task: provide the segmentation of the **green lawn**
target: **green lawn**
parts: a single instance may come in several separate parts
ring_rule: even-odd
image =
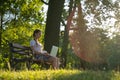
[[[27,71],[6,71],[0,70],[0,80],[120,80],[120,74],[119,72],[111,71],[106,71],[108,72],[104,71],[94,71],[90,70],[92,71],[88,70],[84,71],[78,70],[66,70],[60,69],[62,70],[45,70],[29,71],[25,70]]]

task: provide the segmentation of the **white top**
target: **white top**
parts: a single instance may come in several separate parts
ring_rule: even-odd
[[[48,51],[44,51],[42,50],[43,48],[41,43],[34,41],[36,40],[31,40],[30,42],[30,46],[32,46],[33,47],[35,51],[42,53],[46,53]]]

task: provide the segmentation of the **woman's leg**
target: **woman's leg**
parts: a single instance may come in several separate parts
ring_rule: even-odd
[[[53,69],[59,69],[59,65],[58,58],[56,57],[51,56],[49,59],[49,60],[52,65]]]

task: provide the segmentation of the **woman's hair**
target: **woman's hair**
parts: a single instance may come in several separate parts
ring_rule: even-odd
[[[37,29],[35,31],[34,29],[33,36],[34,38],[35,36],[35,34],[40,32],[41,34],[41,30]]]

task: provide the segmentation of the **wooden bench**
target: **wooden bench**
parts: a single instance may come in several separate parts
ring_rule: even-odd
[[[30,47],[26,46],[21,46],[20,44],[16,43],[9,43],[10,53],[10,57],[9,61],[10,59],[10,64],[12,68],[16,68],[15,67],[18,63],[25,62],[28,69],[29,67],[30,69],[30,63],[32,59],[33,54],[32,53],[32,49],[31,51]]]
[[[31,49],[29,46],[23,46],[17,43],[9,43],[10,51],[10,64],[12,68],[16,68],[15,67],[18,63],[25,62],[28,69],[32,68],[31,67],[31,64],[37,63],[38,64],[46,64],[44,63],[49,64],[48,62],[45,62],[38,60],[35,59]],[[57,55],[58,47],[54,46],[53,45],[50,53],[50,55],[55,56]]]

